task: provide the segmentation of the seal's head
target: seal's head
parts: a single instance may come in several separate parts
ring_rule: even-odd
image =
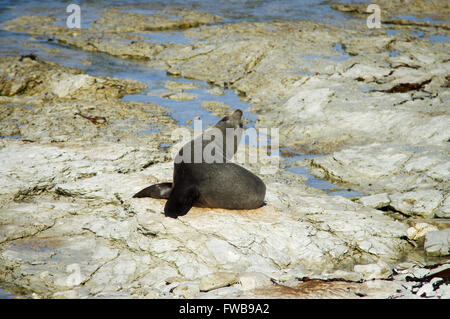
[[[223,152],[227,160],[231,159],[237,151],[244,130],[243,119],[243,112],[238,109],[233,111],[232,111],[227,115],[222,118],[212,129],[217,130],[222,134],[221,138],[217,140],[215,137],[213,139],[218,146]],[[217,136],[219,134],[213,134]]]
[[[217,128],[221,130],[225,130],[227,128],[232,128],[236,129],[239,128],[243,129],[243,112],[239,109],[232,111],[227,115],[220,120],[215,126]]]

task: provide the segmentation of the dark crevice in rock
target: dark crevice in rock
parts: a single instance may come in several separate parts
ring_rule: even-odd
[[[430,83],[432,79],[429,79],[419,83],[401,83],[396,85],[390,89],[384,90],[377,90],[377,92],[392,93],[405,93],[411,91],[417,90],[421,90],[426,84]]]
[[[398,214],[400,215],[404,218],[408,218],[411,216],[403,212],[398,210],[392,206],[390,205],[386,205],[388,206],[381,207],[377,209],[380,210],[389,214]]]
[[[145,169],[155,164],[155,161],[151,161],[147,163],[142,166],[142,169]]]

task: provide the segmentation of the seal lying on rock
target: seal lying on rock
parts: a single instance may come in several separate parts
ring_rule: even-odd
[[[236,153],[243,130],[243,114],[241,110],[235,110],[223,118],[213,127],[207,130],[200,136],[185,144],[180,150],[174,160],[174,168],[173,183],[161,183],[150,186],[137,193],[132,197],[150,197],[160,199],[168,199],[164,209],[165,215],[174,218],[185,215],[192,206],[231,209],[237,210],[258,208],[263,205],[266,189],[265,185],[261,179],[249,171],[238,165],[229,161]]]

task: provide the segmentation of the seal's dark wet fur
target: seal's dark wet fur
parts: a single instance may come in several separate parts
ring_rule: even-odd
[[[227,139],[223,138],[224,142],[221,146],[223,162],[208,163],[204,161],[195,164],[193,151],[188,161],[175,158],[173,183],[161,183],[150,186],[137,193],[132,197],[148,197],[160,199],[168,199],[164,210],[166,216],[176,218],[186,214],[192,206],[232,209],[254,209],[263,206],[266,189],[265,185],[261,179],[249,171],[234,163],[229,162],[232,156],[236,153],[241,135],[237,134],[234,138],[232,152],[226,153],[226,143]],[[242,111],[238,109],[222,119],[214,127],[225,136],[226,128],[240,129],[242,133],[243,122]],[[183,146],[176,157],[183,156],[183,151],[194,149],[194,139]],[[202,149],[212,141],[206,139],[201,141]]]

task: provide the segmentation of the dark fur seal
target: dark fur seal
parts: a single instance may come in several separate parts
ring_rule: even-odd
[[[173,183],[161,183],[150,186],[137,193],[132,197],[150,197],[160,199],[168,199],[164,209],[165,215],[174,218],[185,215],[192,206],[232,209],[236,210],[260,208],[263,204],[266,190],[265,185],[261,179],[249,171],[238,165],[229,161],[236,153],[243,130],[243,118],[241,110],[236,110],[220,120],[214,127],[207,130],[199,137],[190,141],[182,147],[175,159],[173,179]],[[205,150],[211,155],[201,157]],[[230,134],[230,129],[234,129],[234,134]],[[200,162],[196,156],[201,156]]]

